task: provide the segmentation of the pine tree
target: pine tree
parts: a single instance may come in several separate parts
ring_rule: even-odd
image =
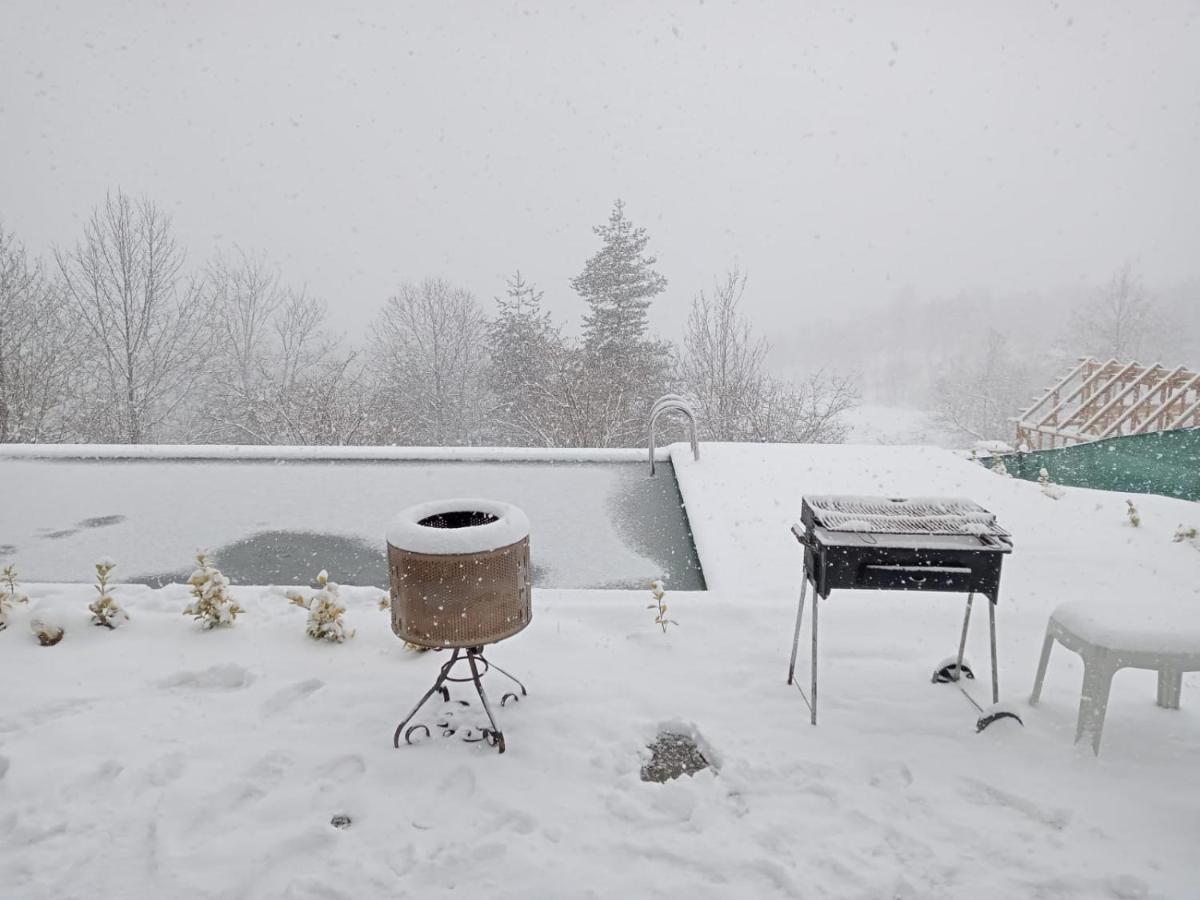
[[[653,269],[656,259],[644,253],[649,239],[644,228],[635,228],[625,216],[623,202],[617,200],[607,224],[593,228],[604,244],[586,263],[583,272],[570,283],[589,306],[583,320],[583,351],[563,370],[568,389],[563,393],[564,429],[573,436],[572,444],[589,446],[636,446],[646,441],[646,420],[653,402],[670,388],[671,345],[647,338],[649,302],[666,288],[667,280]]]
[[[617,199],[607,224],[594,227],[592,231],[603,240],[603,247],[588,260],[582,273],[571,281],[571,286],[590,306],[584,318],[585,346],[589,352],[604,355],[625,353],[643,340],[648,326],[647,311],[652,299],[666,289],[667,279],[652,268],[658,260],[644,254],[649,237],[644,228],[637,228],[625,217],[623,200]]]
[[[551,383],[563,345],[562,338],[541,305],[543,294],[517,271],[507,282],[506,296],[496,298],[497,316],[488,326],[489,364],[489,385],[496,404],[494,417],[499,440],[502,444],[545,446],[558,444],[552,411],[548,407],[548,400],[552,393]]]

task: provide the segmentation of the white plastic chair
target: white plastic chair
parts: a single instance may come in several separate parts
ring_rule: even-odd
[[[1085,735],[1090,738],[1094,752],[1098,755],[1113,675],[1121,668],[1137,668],[1158,671],[1157,706],[1169,709],[1179,709],[1183,672],[1200,671],[1200,609],[1198,605],[1135,603],[1119,605],[1103,602],[1072,601],[1056,608],[1049,619],[1030,701],[1031,706],[1038,704],[1053,642],[1057,641],[1080,656],[1085,667],[1076,731],[1076,743]]]

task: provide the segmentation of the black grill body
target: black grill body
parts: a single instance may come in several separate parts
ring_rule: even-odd
[[[1013,548],[1009,535],[995,523],[995,517],[973,502],[952,497],[917,500],[833,496],[806,498],[802,501],[802,524],[791,529],[804,548],[804,569],[819,596],[826,599],[833,589],[925,590],[982,594],[997,603],[1002,560]],[[874,511],[856,516],[854,512],[839,512],[843,508]],[[922,517],[920,511],[938,510]]]
[[[968,594],[957,655],[935,667],[934,682],[954,681],[975,676],[963,659],[974,594],[987,596],[993,705],[999,701],[995,606],[998,601],[1002,561],[1013,549],[1011,535],[998,524],[994,515],[972,501],[961,498],[895,498],[843,495],[803,497],[800,523],[792,525],[792,531],[804,549],[804,568],[787,682],[801,688],[794,680],[807,587],[813,585],[810,695],[799,689],[810,709],[813,726],[817,720],[818,599],[826,599],[834,589],[866,589],[949,592]],[[1014,713],[1002,711],[987,712],[964,690],[968,699],[982,715],[976,724],[979,731],[1000,717],[1016,718]]]

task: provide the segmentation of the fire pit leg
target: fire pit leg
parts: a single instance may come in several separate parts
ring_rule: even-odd
[[[491,726],[490,736],[486,731],[484,737],[489,743],[498,748],[499,753],[505,753],[505,744],[503,734],[497,725],[481,681],[481,676],[476,662],[477,658],[482,659],[482,648],[473,647],[467,649],[467,659],[472,675],[472,679]],[[485,665],[492,665],[484,660]]]
[[[415,716],[434,693],[441,692],[444,700],[448,698],[448,691],[444,685],[448,678],[451,669],[460,657],[460,648],[455,648],[450,659],[441,668],[439,676],[432,687],[428,690],[410,713],[397,727],[394,734],[394,747],[398,749],[402,733],[407,743],[408,735],[404,733],[404,728]],[[426,726],[426,733],[428,736],[428,730]]]
[[[488,665],[508,678],[516,684],[520,688],[521,696],[527,696],[527,690],[521,681],[497,665],[486,660],[485,661]],[[479,658],[483,658],[481,652]],[[502,706],[504,704],[502,699]]]

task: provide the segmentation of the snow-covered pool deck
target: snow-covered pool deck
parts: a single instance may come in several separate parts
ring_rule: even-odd
[[[36,603],[67,618],[68,637],[52,650],[36,646],[20,610],[0,643],[0,834],[0,897],[610,897],[1195,898],[1200,880],[1200,801],[1192,785],[1200,755],[1200,677],[1185,675],[1181,711],[1156,708],[1153,672],[1121,672],[1114,684],[1102,757],[1072,745],[1081,671],[1070,653],[1055,659],[1038,709],[1026,706],[1047,614],[1063,599],[1119,596],[1135,604],[1159,595],[1200,601],[1200,553],[1170,538],[1176,526],[1200,520],[1197,504],[1138,496],[1142,527],[1125,525],[1125,495],[1070,489],[1056,502],[1031,483],[1000,478],[948,452],[922,448],[704,445],[700,464],[671,448],[710,591],[666,596],[679,626],[665,635],[654,626],[648,592],[535,591],[532,627],[491,650],[493,658],[527,682],[530,697],[501,711],[508,753],[449,739],[393,751],[390,732],[435,674],[437,659],[403,651],[369,590],[351,592],[347,619],[359,634],[344,646],[315,645],[303,635],[303,612],[265,588],[237,592],[248,612],[232,630],[200,634],[182,614],[185,590],[127,586],[118,592],[134,618],[112,634],[87,626],[85,585],[29,585]],[[1002,698],[1017,703],[1026,727],[1004,722],[976,735],[974,713],[953,686],[929,684],[930,666],[953,650],[962,611],[959,596],[844,591],[822,605],[822,722],[814,729],[796,692],[784,683],[801,556],[788,530],[805,492],[967,495],[998,514],[1015,536],[998,610]],[[660,786],[639,781],[640,749],[664,723],[695,731],[720,770]],[[983,629],[973,633],[967,655],[985,658]],[[335,813],[354,818],[345,832],[329,827]]]

